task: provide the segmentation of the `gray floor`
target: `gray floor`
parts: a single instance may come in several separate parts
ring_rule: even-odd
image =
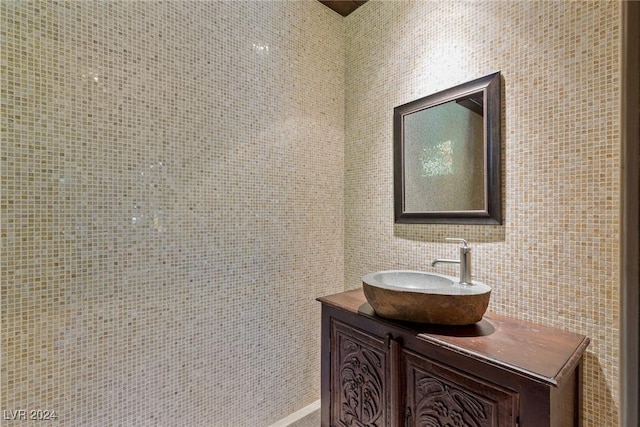
[[[313,412],[293,423],[288,426],[290,427],[316,427],[320,426],[320,409]]]

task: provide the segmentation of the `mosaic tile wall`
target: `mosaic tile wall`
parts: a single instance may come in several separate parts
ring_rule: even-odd
[[[314,298],[343,290],[344,60],[343,18],[313,0],[291,2],[185,1],[4,1],[0,1],[2,88],[2,346],[1,410],[55,410],[58,425],[267,426],[319,398],[319,349],[320,307]],[[23,421],[2,421],[4,425],[29,425]]]
[[[443,243],[444,237],[464,237],[474,245],[474,268],[477,279],[495,286],[489,310],[589,335],[592,340],[584,366],[584,426],[618,426],[619,305],[620,113],[620,2],[413,1],[396,2],[372,0],[345,19],[346,27],[345,271],[347,288],[357,288],[364,273],[387,268],[407,268],[458,274],[455,266],[430,267],[432,258],[457,256],[456,245]],[[504,226],[393,225],[392,140],[393,107],[499,70],[504,76]]]

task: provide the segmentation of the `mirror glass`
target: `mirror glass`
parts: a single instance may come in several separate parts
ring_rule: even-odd
[[[491,75],[460,85],[395,108],[394,113],[394,176],[395,220],[399,223],[449,223],[472,224],[497,224],[501,223],[500,194],[500,82],[499,72]]]

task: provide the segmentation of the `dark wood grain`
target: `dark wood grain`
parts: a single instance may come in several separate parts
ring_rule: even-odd
[[[359,7],[364,4],[368,0],[319,0],[319,2],[323,4],[338,13],[343,16],[347,16],[354,11]]]
[[[334,343],[331,348],[331,357],[333,369],[331,373],[332,379],[331,400],[334,404],[331,410],[331,418],[340,425],[364,425],[372,427],[384,427],[390,425],[391,417],[390,404],[391,400],[390,373],[390,350],[382,338],[365,333],[340,322],[332,322],[332,336]]]
[[[403,368],[407,386],[407,407],[412,408],[413,425],[418,420],[426,418],[441,425],[457,425],[456,421],[462,421],[462,425],[486,427],[511,426],[515,425],[518,403],[518,394],[510,390],[502,388],[498,385],[481,381],[458,372],[428,358],[408,351],[403,351]]]
[[[476,425],[513,426],[517,418],[522,426],[576,427],[580,425],[581,413],[581,360],[590,339],[581,335],[489,313],[481,322],[466,326],[438,326],[395,321],[378,317],[366,301],[361,289],[319,298],[322,303],[322,426],[343,425],[344,413],[338,408],[330,409],[336,399],[330,396],[342,394],[341,387],[353,384],[336,374],[335,367],[345,363],[336,339],[342,340],[351,335],[360,343],[371,344],[371,348],[383,353],[388,366],[379,372],[386,372],[381,393],[389,395],[384,418],[391,421],[384,426],[416,425],[418,421],[408,413],[425,415],[436,401],[440,407],[448,405],[452,411],[470,410],[482,419],[481,413],[488,414],[486,420]],[[474,414],[460,413],[467,421]],[[439,422],[450,422],[446,415],[442,415]],[[433,390],[434,395],[425,394],[425,390]],[[345,325],[341,329],[331,325]]]
[[[574,367],[589,343],[589,339],[581,335],[510,318],[492,313],[487,313],[481,321],[473,325],[459,326],[425,325],[391,321],[377,317],[366,301],[361,289],[325,297],[318,300],[323,303],[399,325],[413,331],[418,339],[428,341],[438,346],[444,347],[490,364],[494,364],[556,386],[565,374]]]

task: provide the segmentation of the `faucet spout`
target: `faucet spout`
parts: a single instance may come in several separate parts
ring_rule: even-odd
[[[460,260],[442,259],[436,259],[432,261],[431,266],[434,267],[439,263],[445,263],[460,264]]]

